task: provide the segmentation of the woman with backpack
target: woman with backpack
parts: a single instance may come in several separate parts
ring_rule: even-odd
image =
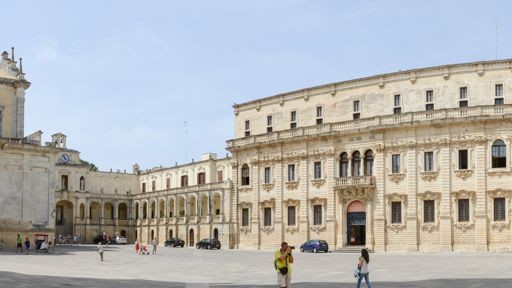
[[[359,260],[358,267],[360,271],[359,274],[357,285],[356,287],[359,288],[361,284],[363,278],[364,278],[368,288],[372,288],[369,279],[369,272],[368,268],[369,260],[369,254],[367,250],[368,249],[362,249],[361,252],[361,257],[359,257]]]

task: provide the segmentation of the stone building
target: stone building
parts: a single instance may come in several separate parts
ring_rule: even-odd
[[[236,129],[236,138],[228,141],[228,149],[232,154],[233,179],[239,214],[240,248],[276,248],[282,240],[297,245],[308,239],[325,239],[335,249],[363,245],[378,251],[512,250],[511,205],[512,164],[511,159],[512,117],[512,60],[502,60],[441,66],[380,75],[304,89],[234,105]]]
[[[0,248],[13,245],[18,233],[24,236],[81,234],[83,241],[91,243],[94,237],[104,234],[126,236],[131,243],[136,239],[147,243],[155,236],[161,243],[168,238],[181,237],[189,247],[202,238],[219,238],[223,247],[246,249],[275,249],[283,240],[297,246],[309,239],[326,239],[333,250],[365,246],[377,251],[461,251],[512,250],[511,206],[512,202],[512,60],[487,61],[425,68],[373,76],[294,91],[235,105],[235,138],[227,141],[227,149],[232,155],[222,159],[211,153],[204,154],[199,161],[179,165],[141,170],[137,163],[131,171],[101,172],[80,158],[80,152],[68,148],[66,135],[57,132],[43,146],[41,130],[24,136],[24,111],[25,91],[31,84],[25,79],[21,63],[4,51],[0,64],[0,230]]]

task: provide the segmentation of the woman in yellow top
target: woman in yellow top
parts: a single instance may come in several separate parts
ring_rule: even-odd
[[[368,267],[369,261],[369,254],[367,250],[368,249],[362,249],[361,252],[361,257],[359,257],[359,262],[358,266],[360,270],[360,271],[357,284],[357,288],[359,288],[361,284],[363,278],[364,278],[368,288],[372,288],[369,279],[369,271]]]
[[[290,286],[291,280],[291,263],[293,263],[294,259],[291,252],[292,248],[288,246],[287,242],[283,242],[281,245],[281,249],[275,252],[275,267],[277,271],[277,280],[279,287],[284,288],[288,288],[292,286]]]

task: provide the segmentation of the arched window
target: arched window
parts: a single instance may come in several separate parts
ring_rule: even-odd
[[[355,151],[352,155],[352,176],[355,177],[360,176],[360,170],[361,162],[360,153],[359,151]]]
[[[492,146],[492,168],[505,168],[506,166],[506,146],[503,140],[495,140]]]
[[[340,177],[348,177],[349,162],[348,155],[346,152],[343,152],[340,156]]]
[[[248,185],[250,184],[249,167],[247,164],[244,164],[242,167],[241,171],[242,177],[242,185]]]
[[[374,158],[372,150],[368,150],[365,152],[364,165],[364,175],[367,176],[371,176],[373,173],[373,162]]]
[[[81,175],[79,182],[80,186],[79,186],[81,191],[84,191],[85,189],[85,178],[82,176]]]

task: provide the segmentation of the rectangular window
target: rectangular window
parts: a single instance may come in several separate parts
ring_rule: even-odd
[[[242,208],[242,226],[245,227],[249,226],[249,209],[247,208]]]
[[[170,187],[170,181],[171,179],[170,178],[166,178],[166,188],[169,189]]]
[[[268,184],[269,183],[271,182],[271,168],[269,167],[265,167],[264,170],[264,183]]]
[[[504,99],[502,98],[495,98],[495,105],[503,105],[504,103]]]
[[[200,185],[206,184],[206,180],[205,173],[203,172],[197,174],[197,184]]]
[[[459,96],[460,100],[466,100],[467,98],[467,87],[460,87],[459,90]]]
[[[391,205],[392,205],[391,210],[392,217],[391,222],[393,224],[398,223],[402,223],[401,209],[402,207],[401,202],[392,202]]]
[[[272,116],[267,116],[267,133],[269,133],[273,131],[273,121]]]
[[[322,225],[322,205],[315,205],[313,206],[314,212],[314,225]]]
[[[434,104],[432,103],[430,104],[426,104],[426,111],[429,111],[434,110]]]
[[[323,118],[317,118],[316,120],[316,124],[319,125],[323,124]]]
[[[400,173],[400,154],[395,154],[393,155],[392,156],[392,173]]]
[[[272,224],[272,217],[271,213],[272,211],[270,207],[265,207],[264,210],[264,226],[271,226]]]
[[[297,127],[297,111],[291,111],[290,120],[290,128],[293,129]]]
[[[494,221],[505,221],[506,219],[505,213],[506,209],[505,204],[505,198],[494,198]]]
[[[244,133],[245,137],[251,136],[250,135],[250,122],[251,121],[247,120],[245,122],[245,135]]]
[[[321,171],[321,162],[314,162],[314,179],[320,179],[322,178]]]
[[[290,164],[289,166],[288,164],[288,181],[295,181],[295,166],[294,164]]]
[[[361,119],[360,118],[360,113],[353,113],[353,120]]]
[[[288,222],[288,226],[295,226],[296,224],[296,207],[294,206],[288,206],[287,210],[288,214],[287,213]]]
[[[322,118],[323,116],[323,109],[320,105],[319,107],[316,107],[316,117],[318,118]]]
[[[458,164],[458,169],[468,169],[468,150],[463,149],[458,151],[458,160],[459,166]]]
[[[353,100],[353,112],[360,112],[360,102],[359,100],[355,100],[354,102]]]
[[[502,97],[503,95],[503,84],[496,84],[495,87],[495,96],[498,97]]]
[[[154,181],[152,181],[152,191],[155,191],[156,189],[156,182]]]
[[[424,155],[424,171],[433,171],[433,152],[425,152]]]
[[[61,190],[63,191],[67,191],[68,189],[68,175],[62,175],[61,180]]]
[[[430,103],[435,101],[432,100],[434,100],[433,97],[433,90],[427,90],[426,93],[426,103]]]
[[[435,205],[434,207],[435,201],[433,200],[424,200],[424,223],[430,223],[435,222]]]
[[[217,171],[217,180],[218,182],[222,182],[223,180],[223,171]]]
[[[396,107],[393,109],[393,113],[396,114],[401,114],[401,107]]]
[[[142,183],[142,193],[145,193],[146,191],[146,183]]]
[[[396,94],[395,96],[394,94],[394,106],[396,107],[400,107],[401,105],[401,96],[400,94]]]
[[[458,221],[461,222],[469,222],[469,199],[458,199]]]

